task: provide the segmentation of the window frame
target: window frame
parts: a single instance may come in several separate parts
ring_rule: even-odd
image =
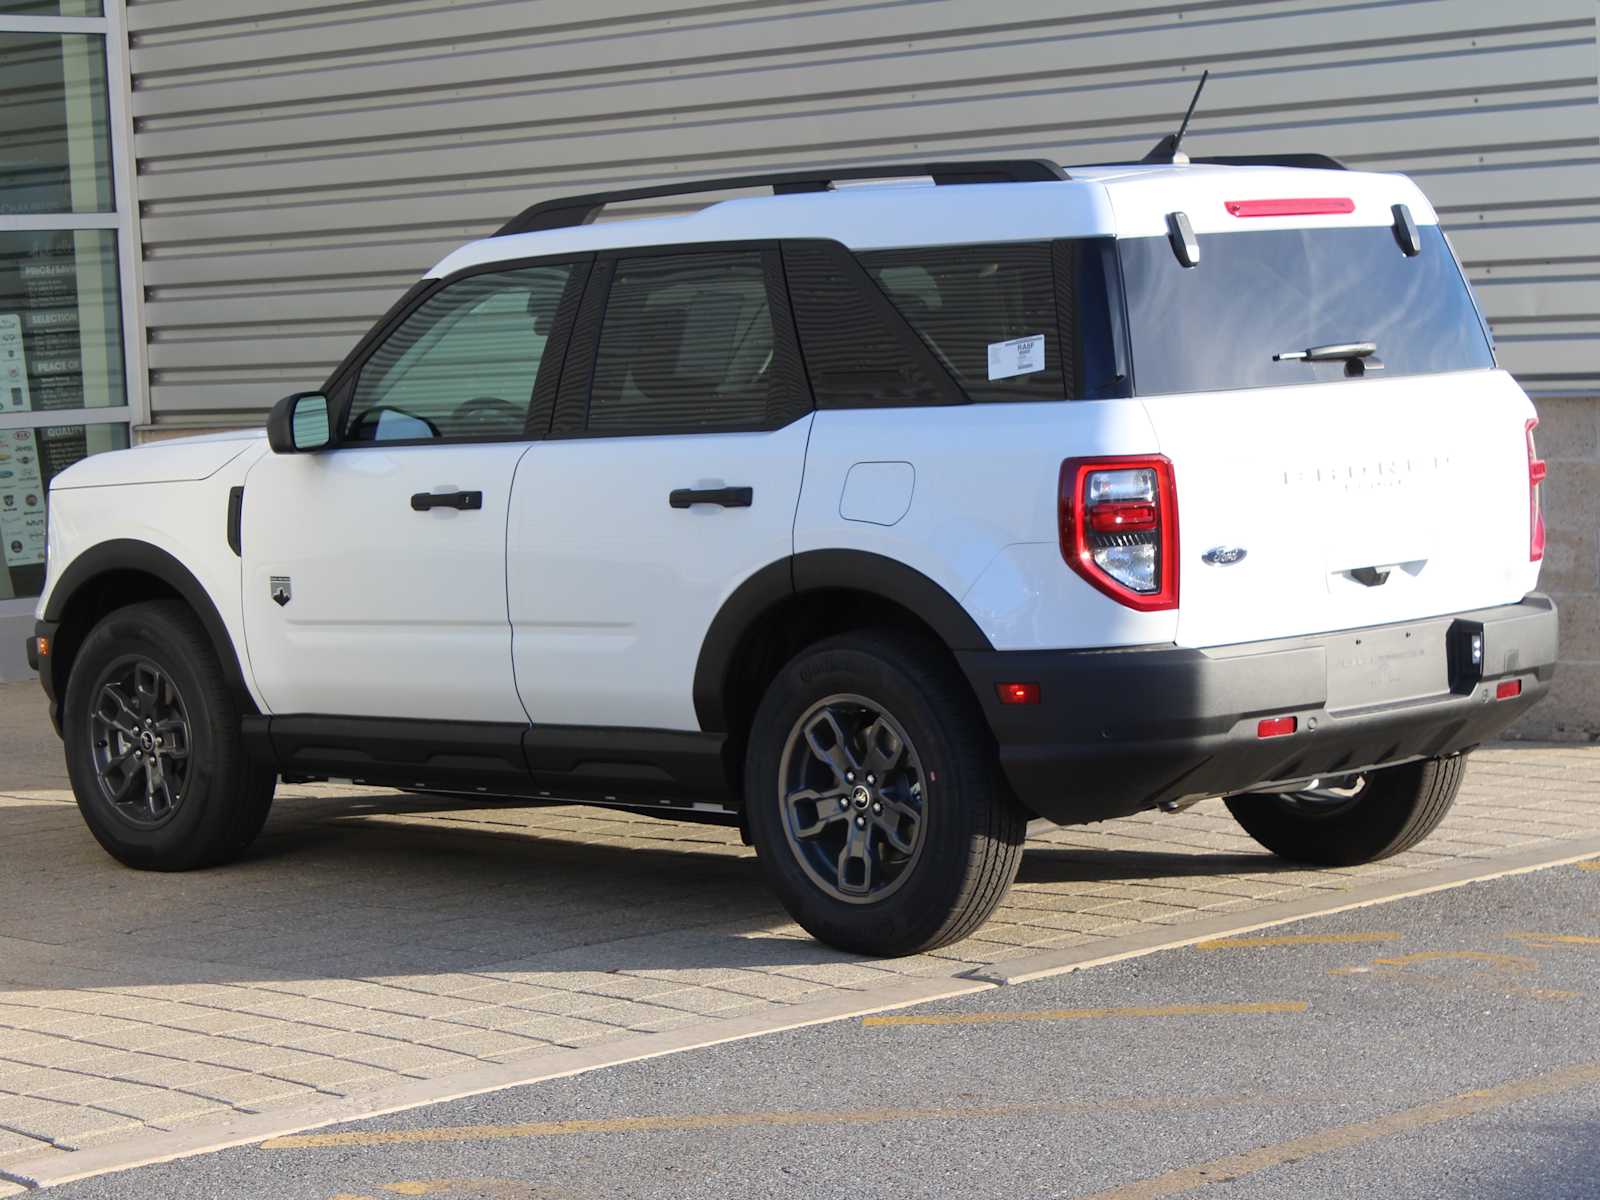
[[[55,211],[21,214],[0,214],[0,232],[110,231],[114,237],[123,403],[115,406],[35,410],[23,413],[0,413],[0,432],[58,426],[122,425],[130,446],[138,443],[137,434],[151,425],[143,315],[142,247],[138,238],[125,4],[106,3],[98,17],[0,13],[0,32],[49,35],[87,35],[98,38],[105,61],[111,209],[94,212]],[[31,619],[39,600],[36,595],[0,598],[0,632],[9,630],[8,619]]]
[[[572,338],[574,320],[593,269],[594,253],[569,253],[502,260],[475,265],[444,276],[424,278],[403,294],[358,342],[329,375],[321,390],[329,397],[334,438],[322,452],[424,446],[515,443],[542,440],[546,436],[555,391]],[[483,274],[502,274],[546,266],[572,266],[536,375],[523,428],[516,434],[466,436],[462,435],[375,441],[348,441],[344,437],[360,374],[374,354],[431,298],[458,282]]]
[[[603,439],[623,437],[674,437],[736,433],[772,432],[790,425],[815,411],[815,403],[801,352],[781,256],[781,243],[777,238],[619,247],[598,252],[573,326],[569,349],[547,435],[550,440]],[[724,255],[732,253],[759,254],[763,269],[774,340],[774,366],[779,386],[787,390],[789,397],[770,397],[762,421],[673,428],[589,428],[595,368],[617,263],[625,259]]]

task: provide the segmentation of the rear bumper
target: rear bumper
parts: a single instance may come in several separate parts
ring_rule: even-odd
[[[1285,784],[1467,750],[1505,729],[1546,693],[1554,674],[1557,639],[1556,607],[1546,596],[1531,594],[1520,603],[1371,629],[1198,650],[1166,646],[1086,651],[957,652],[995,734],[1004,771],[1022,802],[1037,814],[1065,825],[1120,816],[1167,803]],[[1015,706],[999,703],[996,684],[1037,681],[1041,703]],[[1295,716],[1295,733],[1264,739],[1257,735],[1261,718]],[[1497,684],[1518,681],[1520,695],[1497,700]],[[1471,663],[1472,634],[1482,634],[1482,663]]]

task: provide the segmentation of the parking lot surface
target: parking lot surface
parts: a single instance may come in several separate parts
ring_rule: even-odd
[[[269,1195],[287,1200],[366,1200],[413,1195],[506,1200],[640,1198],[942,1195],[1147,1200],[1160,1196],[1317,1200],[1366,1195],[1394,1198],[1592,1198],[1600,1163],[1600,1055],[1591,1033],[1600,1003],[1600,874],[1567,866],[1305,922],[968,997],[695,1052],[295,1136],[62,1188],[62,1200],[97,1200],[126,1195]]]
[[[1291,868],[1258,851],[1217,803],[1083,828],[1036,826],[1017,886],[996,918],[973,938],[933,954],[892,961],[859,960],[815,944],[786,919],[736,832],[572,805],[498,806],[332,785],[283,788],[261,844],[239,865],[190,875],[141,874],[118,867],[98,849],[78,818],[36,687],[0,686],[0,848],[0,1180],[68,1177],[85,1154],[162,1145],[161,1136],[241,1126],[240,1122],[387,1097],[392,1108],[651,1053],[972,989],[973,978],[995,981],[1231,925],[1242,927],[1314,910],[1600,850],[1600,747],[1513,745],[1478,752],[1454,812],[1421,848],[1372,867],[1324,871]]]

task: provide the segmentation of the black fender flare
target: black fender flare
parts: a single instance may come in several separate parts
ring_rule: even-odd
[[[895,559],[869,552],[849,549],[824,549],[803,552],[767,565],[747,578],[727,599],[708,628],[698,657],[693,686],[694,705],[701,729],[706,732],[727,732],[728,721],[723,692],[736,652],[749,629],[773,607],[791,597],[813,591],[846,590],[874,595],[904,608],[924,622],[951,651],[994,649],[986,634],[955,597],[931,578]]]
[[[134,539],[115,539],[95,545],[74,558],[51,589],[43,616],[44,622],[58,626],[64,619],[73,600],[82,590],[106,574],[119,571],[134,571],[153,577],[175,590],[196,614],[211,641],[227,681],[245,714],[257,711],[241,667],[238,651],[213,600],[194,574],[175,556],[152,544]],[[65,678],[52,678],[57,702],[64,698]]]

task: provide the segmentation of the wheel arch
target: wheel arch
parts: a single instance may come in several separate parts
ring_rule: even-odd
[[[955,597],[934,580],[899,561],[867,551],[828,549],[804,552],[773,563],[749,576],[728,598],[709,627],[698,658],[693,687],[695,709],[702,731],[731,734],[730,744],[741,749],[744,729],[765,684],[800,645],[846,629],[890,625],[925,635],[949,651],[993,649],[988,637]]]
[[[89,630],[108,613],[129,604],[157,598],[176,598],[186,604],[204,627],[242,714],[259,711],[248,688],[234,642],[220,613],[204,586],[180,560],[153,544],[133,539],[116,539],[96,544],[73,559],[51,589],[41,618],[52,630],[52,646],[44,682],[57,710],[65,697],[65,690],[75,656]]]

